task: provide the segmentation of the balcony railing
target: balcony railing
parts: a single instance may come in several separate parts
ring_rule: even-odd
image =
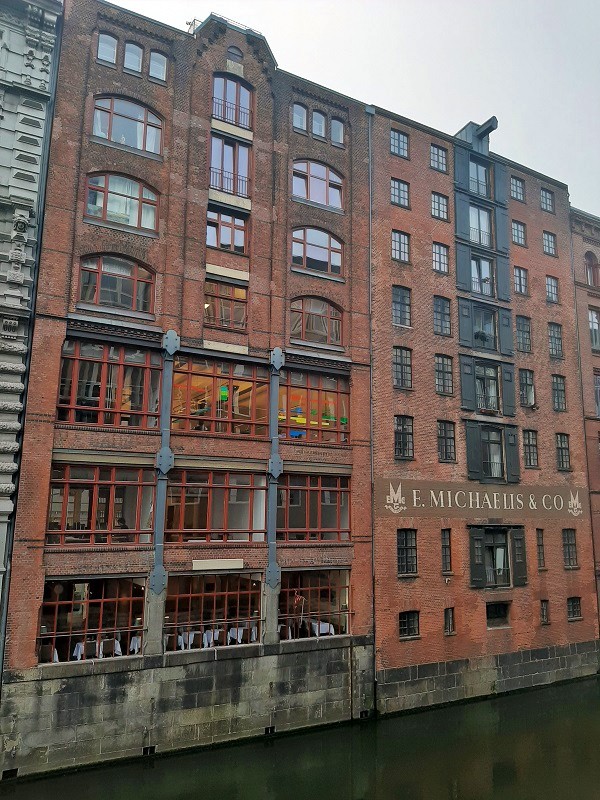
[[[497,394],[483,393],[478,392],[476,397],[478,410],[484,411],[499,412],[499,399]]]
[[[491,246],[491,235],[489,231],[485,231],[479,228],[470,227],[470,239],[471,241],[482,245],[487,247]]]
[[[216,188],[226,193],[246,198],[249,197],[249,179],[245,176],[229,172],[215,168],[211,168],[210,173],[210,184],[211,188]]]
[[[478,277],[472,276],[472,291],[478,293],[488,296],[492,296],[493,292],[492,282],[490,278],[485,278],[481,279]]]
[[[475,178],[471,177],[470,180],[470,191],[479,195],[487,197],[489,193],[487,181],[481,181]]]
[[[486,587],[505,586],[510,586],[510,568],[502,568],[486,567]]]
[[[251,110],[238,104],[229,102],[217,97],[213,97],[213,117],[215,118],[246,129],[251,129],[252,123]]]
[[[483,460],[483,473],[485,477],[490,478],[503,478],[504,472],[503,463],[498,461],[493,461]]]

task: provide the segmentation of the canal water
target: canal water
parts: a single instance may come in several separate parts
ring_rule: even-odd
[[[600,679],[595,679],[421,713],[224,747],[111,766],[27,782],[1,785],[0,796],[17,800],[229,800],[471,800],[600,800]]]

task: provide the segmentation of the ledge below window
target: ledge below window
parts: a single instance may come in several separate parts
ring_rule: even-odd
[[[147,312],[143,312],[129,311],[106,306],[100,306],[93,304],[82,302],[76,303],[76,310],[84,312],[93,312],[104,315],[114,317],[122,317],[128,319],[136,319],[154,322],[156,318],[154,314]]]

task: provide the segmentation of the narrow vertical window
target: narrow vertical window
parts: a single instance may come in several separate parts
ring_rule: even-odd
[[[451,538],[451,529],[441,529],[441,555],[442,573],[452,573],[452,561]]]
[[[455,622],[454,607],[449,607],[444,609],[444,631],[445,635],[451,635],[455,633]]]
[[[434,271],[444,274],[448,274],[449,270],[449,246],[440,243],[434,242],[432,250],[432,265]]]
[[[307,110],[305,106],[294,102],[293,109],[293,127],[298,130],[305,131],[307,130]]]
[[[537,527],[536,532],[537,560],[538,560],[538,569],[542,570],[546,568],[545,559],[544,531],[544,530]]]
[[[417,531],[414,529],[399,529],[397,532],[397,547],[398,569],[398,575],[412,575],[417,573]]]
[[[566,567],[578,567],[576,535],[575,529],[563,529],[562,533],[564,565]]]
[[[391,132],[390,145],[392,154],[405,158],[409,158],[409,139],[408,135],[397,130],[392,129]]]
[[[411,291],[409,288],[400,286],[392,286],[392,325],[411,327]]]
[[[342,121],[338,119],[334,118],[331,121],[331,139],[332,143],[340,145],[344,145],[344,125]]]
[[[402,347],[393,347],[393,380],[395,388],[411,389],[413,385],[412,380],[412,350]]]
[[[438,451],[438,458],[440,462],[456,462],[455,430],[455,423],[448,421],[438,420],[437,425]]]
[[[414,459],[413,417],[397,415],[394,418],[394,450],[395,458],[400,459]]]
[[[159,52],[155,51],[150,51],[149,76],[158,80],[166,81],[167,73],[167,60],[166,56]]]
[[[392,259],[395,260],[406,263],[410,262],[410,238],[409,234],[400,231],[392,230],[391,255]]]
[[[124,61],[124,68],[132,71],[138,73],[142,72],[143,49],[139,46],[130,42],[126,42],[125,46]]]
[[[117,38],[105,33],[99,33],[97,55],[98,60],[108,63],[115,64],[117,55]]]

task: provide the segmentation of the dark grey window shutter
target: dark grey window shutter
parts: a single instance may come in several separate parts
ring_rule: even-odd
[[[523,528],[513,528],[510,530],[512,557],[512,564],[513,586],[523,586],[527,584],[527,564],[524,532]]]
[[[468,347],[473,347],[473,330],[472,307],[471,301],[463,298],[459,298],[458,301],[459,327],[459,341],[461,345]]]
[[[469,356],[460,355],[460,362],[461,396],[461,404],[463,409],[475,411],[476,407],[476,393],[475,378],[474,359]]]
[[[497,294],[499,300],[508,301],[510,300],[511,281],[509,259],[503,256],[498,256],[496,260],[496,272]]]
[[[508,253],[509,249],[509,228],[508,211],[504,208],[500,207],[496,207],[495,218],[496,249],[503,253]]]
[[[515,426],[507,426],[504,431],[506,462],[506,479],[508,483],[518,483],[520,479],[520,466],[517,429]]]
[[[469,198],[459,192],[456,192],[455,197],[456,225],[456,235],[461,238],[468,240],[470,239],[470,207]]]
[[[455,146],[454,153],[455,175],[455,182],[458,188],[467,192],[469,191],[469,163],[470,159],[469,150],[466,149],[460,146]]]
[[[486,575],[484,545],[484,529],[480,527],[469,527],[470,558],[470,582],[472,587],[477,588],[484,588],[486,584]]]
[[[482,461],[481,444],[480,427],[479,423],[468,420],[465,422],[468,478],[472,480],[479,480],[482,476]]]
[[[469,246],[463,243],[457,243],[456,248],[456,278],[457,288],[467,291],[471,291],[471,251]]]
[[[508,200],[508,172],[504,164],[494,163],[494,188],[495,200],[499,203],[507,204]]]
[[[513,342],[512,319],[511,310],[503,308],[499,310],[498,318],[499,328],[499,346],[501,354],[509,356],[513,355],[514,351]]]
[[[503,410],[504,415],[511,416],[515,416],[516,412],[515,398],[514,365],[510,364],[501,364],[502,382],[502,388]]]

